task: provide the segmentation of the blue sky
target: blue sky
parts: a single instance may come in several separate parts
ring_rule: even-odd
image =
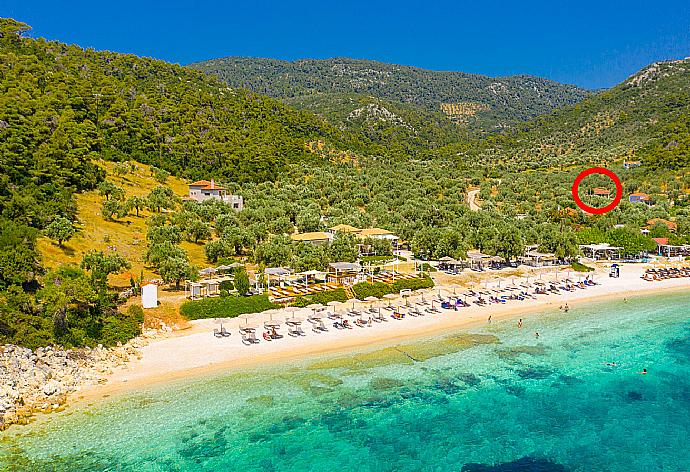
[[[0,0],[0,16],[11,16],[34,27],[33,35],[91,47],[154,57],[183,64],[200,60],[233,55],[287,59],[345,57],[365,58],[438,70],[453,70],[490,75],[530,74],[591,88],[612,86],[652,61],[690,57],[690,1],[668,1],[658,5],[651,1],[499,1],[350,1],[207,1],[89,1]]]

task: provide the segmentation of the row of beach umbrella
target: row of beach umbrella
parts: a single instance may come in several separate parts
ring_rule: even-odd
[[[357,304],[373,304],[385,300],[392,301],[401,297],[397,294],[387,294],[380,298],[371,295],[362,300],[355,298],[346,300],[345,302],[331,301],[325,304],[313,303],[302,308],[290,306],[284,308],[268,310],[262,313],[270,318],[264,322],[264,326],[279,326],[281,322],[273,318],[283,313],[289,313],[289,317],[284,320],[288,323],[299,323],[304,320],[294,314],[306,309],[312,311],[311,318],[320,318],[318,312],[328,307],[335,309],[344,306],[355,311]],[[455,284],[432,290],[426,289],[415,290],[414,294],[425,300],[425,295],[431,295],[435,294],[456,297],[462,296],[466,298],[474,292],[481,294],[491,294],[490,290],[522,290],[530,285],[528,276],[527,283],[517,284],[515,278],[510,279],[511,284],[503,285],[507,280],[498,279],[492,289],[487,282],[484,286],[478,282],[470,283],[470,291],[463,287]],[[256,324],[249,321],[255,314],[240,315],[244,321],[242,328],[257,328]],[[531,284],[544,285],[540,277]],[[557,279],[548,282],[562,282]],[[572,281],[568,278],[563,281]]]

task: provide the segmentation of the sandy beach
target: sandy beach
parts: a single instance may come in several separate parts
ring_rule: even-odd
[[[324,319],[328,332],[316,333],[311,330],[311,324],[304,320],[303,326],[306,336],[292,337],[285,335],[283,339],[249,345],[243,345],[238,328],[247,322],[247,316],[223,321],[223,326],[232,333],[230,337],[218,338],[213,336],[213,329],[219,327],[219,320],[210,319],[194,321],[192,328],[152,342],[141,349],[141,359],[133,361],[113,373],[108,383],[80,392],[83,399],[90,399],[151,384],[218,371],[282,362],[295,359],[393,344],[407,340],[486,324],[490,314],[493,322],[514,318],[523,318],[523,329],[538,331],[540,322],[532,316],[544,310],[553,310],[566,303],[571,307],[588,302],[637,296],[690,288],[690,277],[651,282],[640,279],[645,267],[638,265],[623,265],[620,278],[609,278],[606,271],[601,268],[594,277],[598,285],[570,292],[563,291],[559,294],[538,295],[533,299],[481,306],[474,305],[456,310],[441,310],[442,313],[416,317],[407,316],[402,320],[393,320],[387,311],[388,322],[372,323],[372,327],[356,327],[343,330],[333,329],[331,320]],[[248,316],[248,322],[259,326],[257,335],[260,339],[263,322],[270,318],[265,312]],[[285,311],[273,315],[271,319],[282,321],[291,315]],[[439,289],[451,294],[454,288],[437,286],[427,296],[438,293]],[[554,274],[544,275],[544,281],[554,280]],[[297,314],[303,317],[308,314],[307,310]],[[489,282],[489,290],[498,286]],[[464,289],[456,288],[460,294]],[[484,285],[475,289],[483,290]]]

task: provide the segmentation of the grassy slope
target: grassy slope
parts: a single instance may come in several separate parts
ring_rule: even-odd
[[[42,255],[45,267],[54,267],[61,264],[70,263],[79,264],[84,253],[93,250],[107,251],[108,246],[115,246],[118,252],[126,258],[132,265],[131,271],[137,278],[143,269],[145,278],[158,277],[144,265],[144,257],[146,250],[147,219],[152,214],[147,210],[141,210],[138,218],[134,213],[117,221],[105,221],[100,214],[103,198],[95,190],[74,195],[78,206],[77,214],[79,231],[71,240],[65,243],[62,249],[46,237],[38,239],[38,248]],[[113,173],[114,164],[110,162],[98,162],[108,173],[107,179],[124,189],[127,197],[136,195],[141,196],[146,195],[159,184],[151,175],[149,166],[137,162],[138,170],[134,173],[120,176]],[[207,265],[202,244],[185,242],[180,245],[188,252],[191,263],[202,267]],[[187,194],[187,184],[182,180],[172,176],[165,182],[179,197]],[[117,287],[129,286],[130,271],[125,273],[111,276],[110,283]]]

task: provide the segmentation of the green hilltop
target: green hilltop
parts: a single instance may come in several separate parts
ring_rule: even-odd
[[[348,124],[346,116],[359,107],[359,102],[374,99],[399,107],[404,105],[416,110],[424,116],[432,114],[457,123],[460,127],[484,133],[513,128],[515,124],[564,106],[579,102],[588,95],[587,91],[572,85],[567,85],[536,77],[521,75],[495,78],[468,73],[436,71],[366,60],[339,58],[320,60],[305,59],[292,62],[271,59],[228,57],[190,64],[190,68],[198,69],[219,77],[233,87],[242,87],[280,99],[289,104],[308,109],[334,119],[333,124]],[[340,102],[340,116],[335,117],[327,111]],[[348,106],[343,97],[353,97]]]
[[[613,88],[594,94],[580,102],[522,124],[517,131],[496,136],[478,143],[460,157],[478,161],[487,164],[498,161],[512,164],[517,168],[532,168],[566,166],[587,163],[606,163],[624,160],[641,161],[650,169],[676,169],[687,166],[690,162],[689,148],[690,140],[690,59],[653,63]]]

